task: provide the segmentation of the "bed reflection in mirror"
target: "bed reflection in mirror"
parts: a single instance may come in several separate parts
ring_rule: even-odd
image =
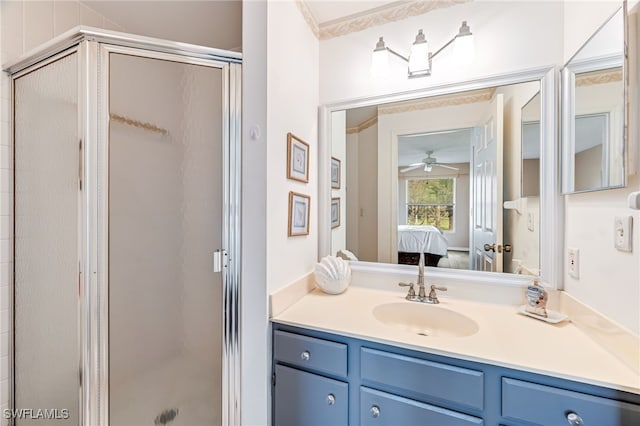
[[[342,187],[332,189],[332,198],[341,198],[343,225],[332,229],[332,254],[343,252],[359,260],[388,263],[417,264],[420,253],[424,253],[427,265],[433,267],[517,273],[539,274],[540,102],[531,100],[540,91],[540,82],[535,81],[512,85],[338,111],[331,114],[332,156],[341,160]],[[526,113],[538,124],[537,142],[531,139],[524,148],[523,117]],[[536,156],[528,151],[537,152],[537,162],[526,162]],[[528,112],[522,110],[528,104]]]

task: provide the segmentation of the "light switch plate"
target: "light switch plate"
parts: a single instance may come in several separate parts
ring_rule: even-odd
[[[533,213],[529,212],[527,214],[527,227],[529,231],[534,232],[535,228],[533,216],[534,216]]]
[[[568,262],[567,266],[569,275],[575,279],[579,279],[579,249],[573,248],[568,248],[567,250],[568,258]]]
[[[614,245],[616,249],[620,251],[631,252],[632,250],[632,230],[633,216],[617,216],[614,220]]]

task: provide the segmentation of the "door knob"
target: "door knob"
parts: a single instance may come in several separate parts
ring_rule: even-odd
[[[503,246],[499,244],[484,244],[484,250],[486,251],[490,251],[500,253],[502,253],[504,247],[504,252],[511,252],[511,245],[508,244],[503,247]]]
[[[567,412],[566,418],[568,422],[569,425],[574,426],[581,426],[585,425],[583,420],[577,413],[573,412],[569,412],[568,414]]]

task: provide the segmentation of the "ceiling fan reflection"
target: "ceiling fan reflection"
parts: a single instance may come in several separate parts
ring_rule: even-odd
[[[427,157],[420,162],[410,164],[405,168],[400,170],[401,173],[405,173],[422,167],[425,172],[431,172],[434,166],[435,166],[452,170],[459,170],[458,168],[441,163],[438,163],[436,158],[432,157],[433,151],[426,151]]]

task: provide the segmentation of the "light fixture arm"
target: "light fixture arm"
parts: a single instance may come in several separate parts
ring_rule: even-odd
[[[444,45],[434,53],[429,53],[430,57],[433,58],[450,45],[455,41],[458,36],[456,35]]]
[[[408,63],[409,62],[409,58],[404,56],[388,47],[386,47],[386,50],[392,54],[403,60]]]

